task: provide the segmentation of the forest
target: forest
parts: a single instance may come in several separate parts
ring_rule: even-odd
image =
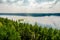
[[[34,25],[27,23],[21,23],[22,20],[21,19],[17,21],[14,21],[7,18],[1,18],[0,16],[0,40],[60,40],[60,30],[52,28],[53,27],[48,28],[46,27],[38,26],[36,22]]]

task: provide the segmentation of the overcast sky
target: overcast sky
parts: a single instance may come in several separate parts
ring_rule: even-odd
[[[58,0],[0,0],[0,13],[58,13],[56,12],[60,13],[60,1]]]

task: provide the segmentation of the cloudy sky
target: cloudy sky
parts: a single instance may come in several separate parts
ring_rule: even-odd
[[[56,12],[60,13],[60,1],[58,0],[0,0],[0,13],[58,13]]]

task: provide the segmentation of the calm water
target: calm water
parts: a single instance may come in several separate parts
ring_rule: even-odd
[[[7,18],[13,20],[25,19],[24,20],[23,22],[33,24],[33,26],[36,21],[38,25],[46,26],[56,28],[60,29],[60,13],[42,13],[44,14],[40,13],[41,14],[37,13],[32,13],[34,14],[30,13],[19,13],[21,14],[17,13],[17,14],[12,13],[6,14],[8,13],[0,13],[0,17]]]

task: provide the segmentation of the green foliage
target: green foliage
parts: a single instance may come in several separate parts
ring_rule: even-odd
[[[24,20],[23,19],[16,21],[10,20],[6,18],[0,18],[0,40],[60,40],[60,30],[55,29],[51,28],[44,27],[44,29],[42,26],[38,26],[36,22],[35,25],[33,25],[26,23],[22,23],[20,22]]]
[[[7,19],[1,18],[0,19],[0,40],[20,40],[21,38],[19,37],[21,37],[19,33],[20,32],[17,32],[15,27],[14,24],[15,22]]]

